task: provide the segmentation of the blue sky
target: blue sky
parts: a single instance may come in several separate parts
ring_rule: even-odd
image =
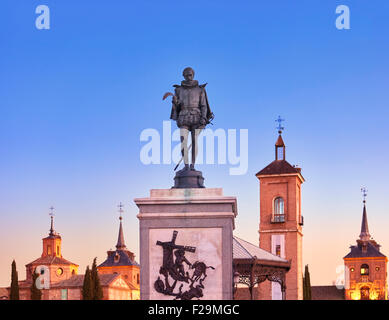
[[[360,187],[365,184],[369,190],[368,211],[370,231],[382,247],[383,253],[389,253],[389,237],[386,231],[389,221],[386,202],[389,175],[386,169],[389,158],[387,139],[389,65],[388,56],[389,3],[385,1],[171,1],[7,1],[2,2],[0,72],[0,215],[2,230],[0,237],[0,285],[8,285],[12,258],[17,260],[20,278],[24,279],[24,265],[40,255],[42,238],[49,230],[49,206],[56,207],[56,229],[63,235],[63,257],[80,264],[81,273],[96,255],[101,262],[107,250],[115,245],[118,225],[116,204],[125,203],[124,229],[128,247],[138,254],[138,223],[133,198],[147,196],[150,188],[170,188],[173,183],[173,165],[143,165],[139,159],[141,131],[146,128],[162,129],[162,122],[170,117],[170,105],[161,100],[162,95],[180,81],[183,68],[192,66],[200,83],[208,82],[207,90],[210,104],[215,115],[214,128],[249,130],[249,167],[246,176],[229,176],[227,165],[201,166],[208,187],[224,187],[224,194],[237,196],[239,212],[234,233],[254,243],[258,243],[259,203],[259,186],[254,174],[273,160],[276,137],[275,120],[279,114],[286,119],[284,136],[287,160],[302,167],[306,182],[303,186],[304,244],[304,263],[309,263],[313,284],[327,284],[336,278],[335,269],[359,234],[362,211]],[[51,15],[50,31],[35,29],[35,8],[40,4],[49,5]],[[351,12],[351,30],[335,29],[335,9],[340,4],[349,5]]]

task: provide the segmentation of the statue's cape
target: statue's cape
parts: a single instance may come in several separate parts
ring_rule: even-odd
[[[207,114],[206,116],[207,120],[207,124],[211,123],[212,125],[211,121],[214,119],[214,115],[211,110],[209,104],[207,94],[205,88],[205,86],[208,84],[207,83],[200,85],[200,89],[201,87],[205,95],[205,98],[207,106]]]
[[[198,81],[197,80],[187,81],[185,80],[181,82],[181,86],[185,87],[189,88],[198,86],[202,89],[205,96],[206,103],[207,107],[207,114],[206,116],[207,120],[207,124],[211,123],[211,122],[214,117],[214,115],[211,110],[209,104],[205,87],[207,83],[200,85],[198,85]],[[177,115],[178,117],[179,110],[175,110],[175,106],[173,103],[171,115],[170,119],[177,120]],[[172,86],[176,88],[180,87],[180,85],[174,85]]]

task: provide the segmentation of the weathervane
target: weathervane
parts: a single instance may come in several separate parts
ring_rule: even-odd
[[[54,215],[53,210],[54,212],[54,207],[52,206],[49,208],[50,210],[49,216],[51,217],[51,222],[50,235],[54,235],[53,219]]]
[[[278,119],[275,120],[275,122],[278,122],[278,126],[275,128],[278,129],[278,133],[281,134],[284,129],[285,128],[281,125],[284,120],[285,122],[285,119],[282,119],[281,116],[278,116]]]
[[[367,202],[366,201],[367,194],[368,190],[364,187],[362,187],[361,190],[363,197],[363,203]]]
[[[48,209],[50,209],[50,213],[49,214],[50,216],[54,216],[54,213],[53,212],[55,208],[52,206]]]
[[[119,219],[122,220],[122,216],[123,210],[124,205],[120,202],[120,204],[118,206],[120,215]]]

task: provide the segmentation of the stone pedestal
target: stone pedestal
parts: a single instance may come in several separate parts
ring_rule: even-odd
[[[199,188],[177,189],[165,189],[151,190],[149,198],[139,198],[134,200],[139,208],[140,232],[140,262],[141,266],[140,287],[142,300],[167,299],[189,300],[194,299],[216,300],[221,299],[225,300],[233,298],[232,247],[234,220],[237,214],[237,202],[235,197],[223,196],[222,188]]]
[[[204,179],[201,171],[193,170],[181,170],[176,173],[174,180],[174,187],[172,188],[204,188]]]

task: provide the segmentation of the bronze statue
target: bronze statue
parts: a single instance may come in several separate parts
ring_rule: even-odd
[[[194,80],[194,70],[189,67],[183,70],[183,75],[185,79],[181,83],[181,85],[174,85],[175,89],[174,95],[171,93],[166,93],[162,99],[166,99],[169,95],[173,95],[172,102],[172,108],[170,118],[176,121],[177,125],[180,129],[181,143],[181,151],[185,166],[181,171],[195,170],[194,167],[198,150],[197,140],[201,130],[205,128],[206,125],[210,123],[214,116],[210,109],[205,88],[207,84],[199,85],[197,80]],[[191,133],[191,144],[192,148],[191,159],[191,164],[189,165],[188,153],[189,149],[187,145],[189,132]]]

